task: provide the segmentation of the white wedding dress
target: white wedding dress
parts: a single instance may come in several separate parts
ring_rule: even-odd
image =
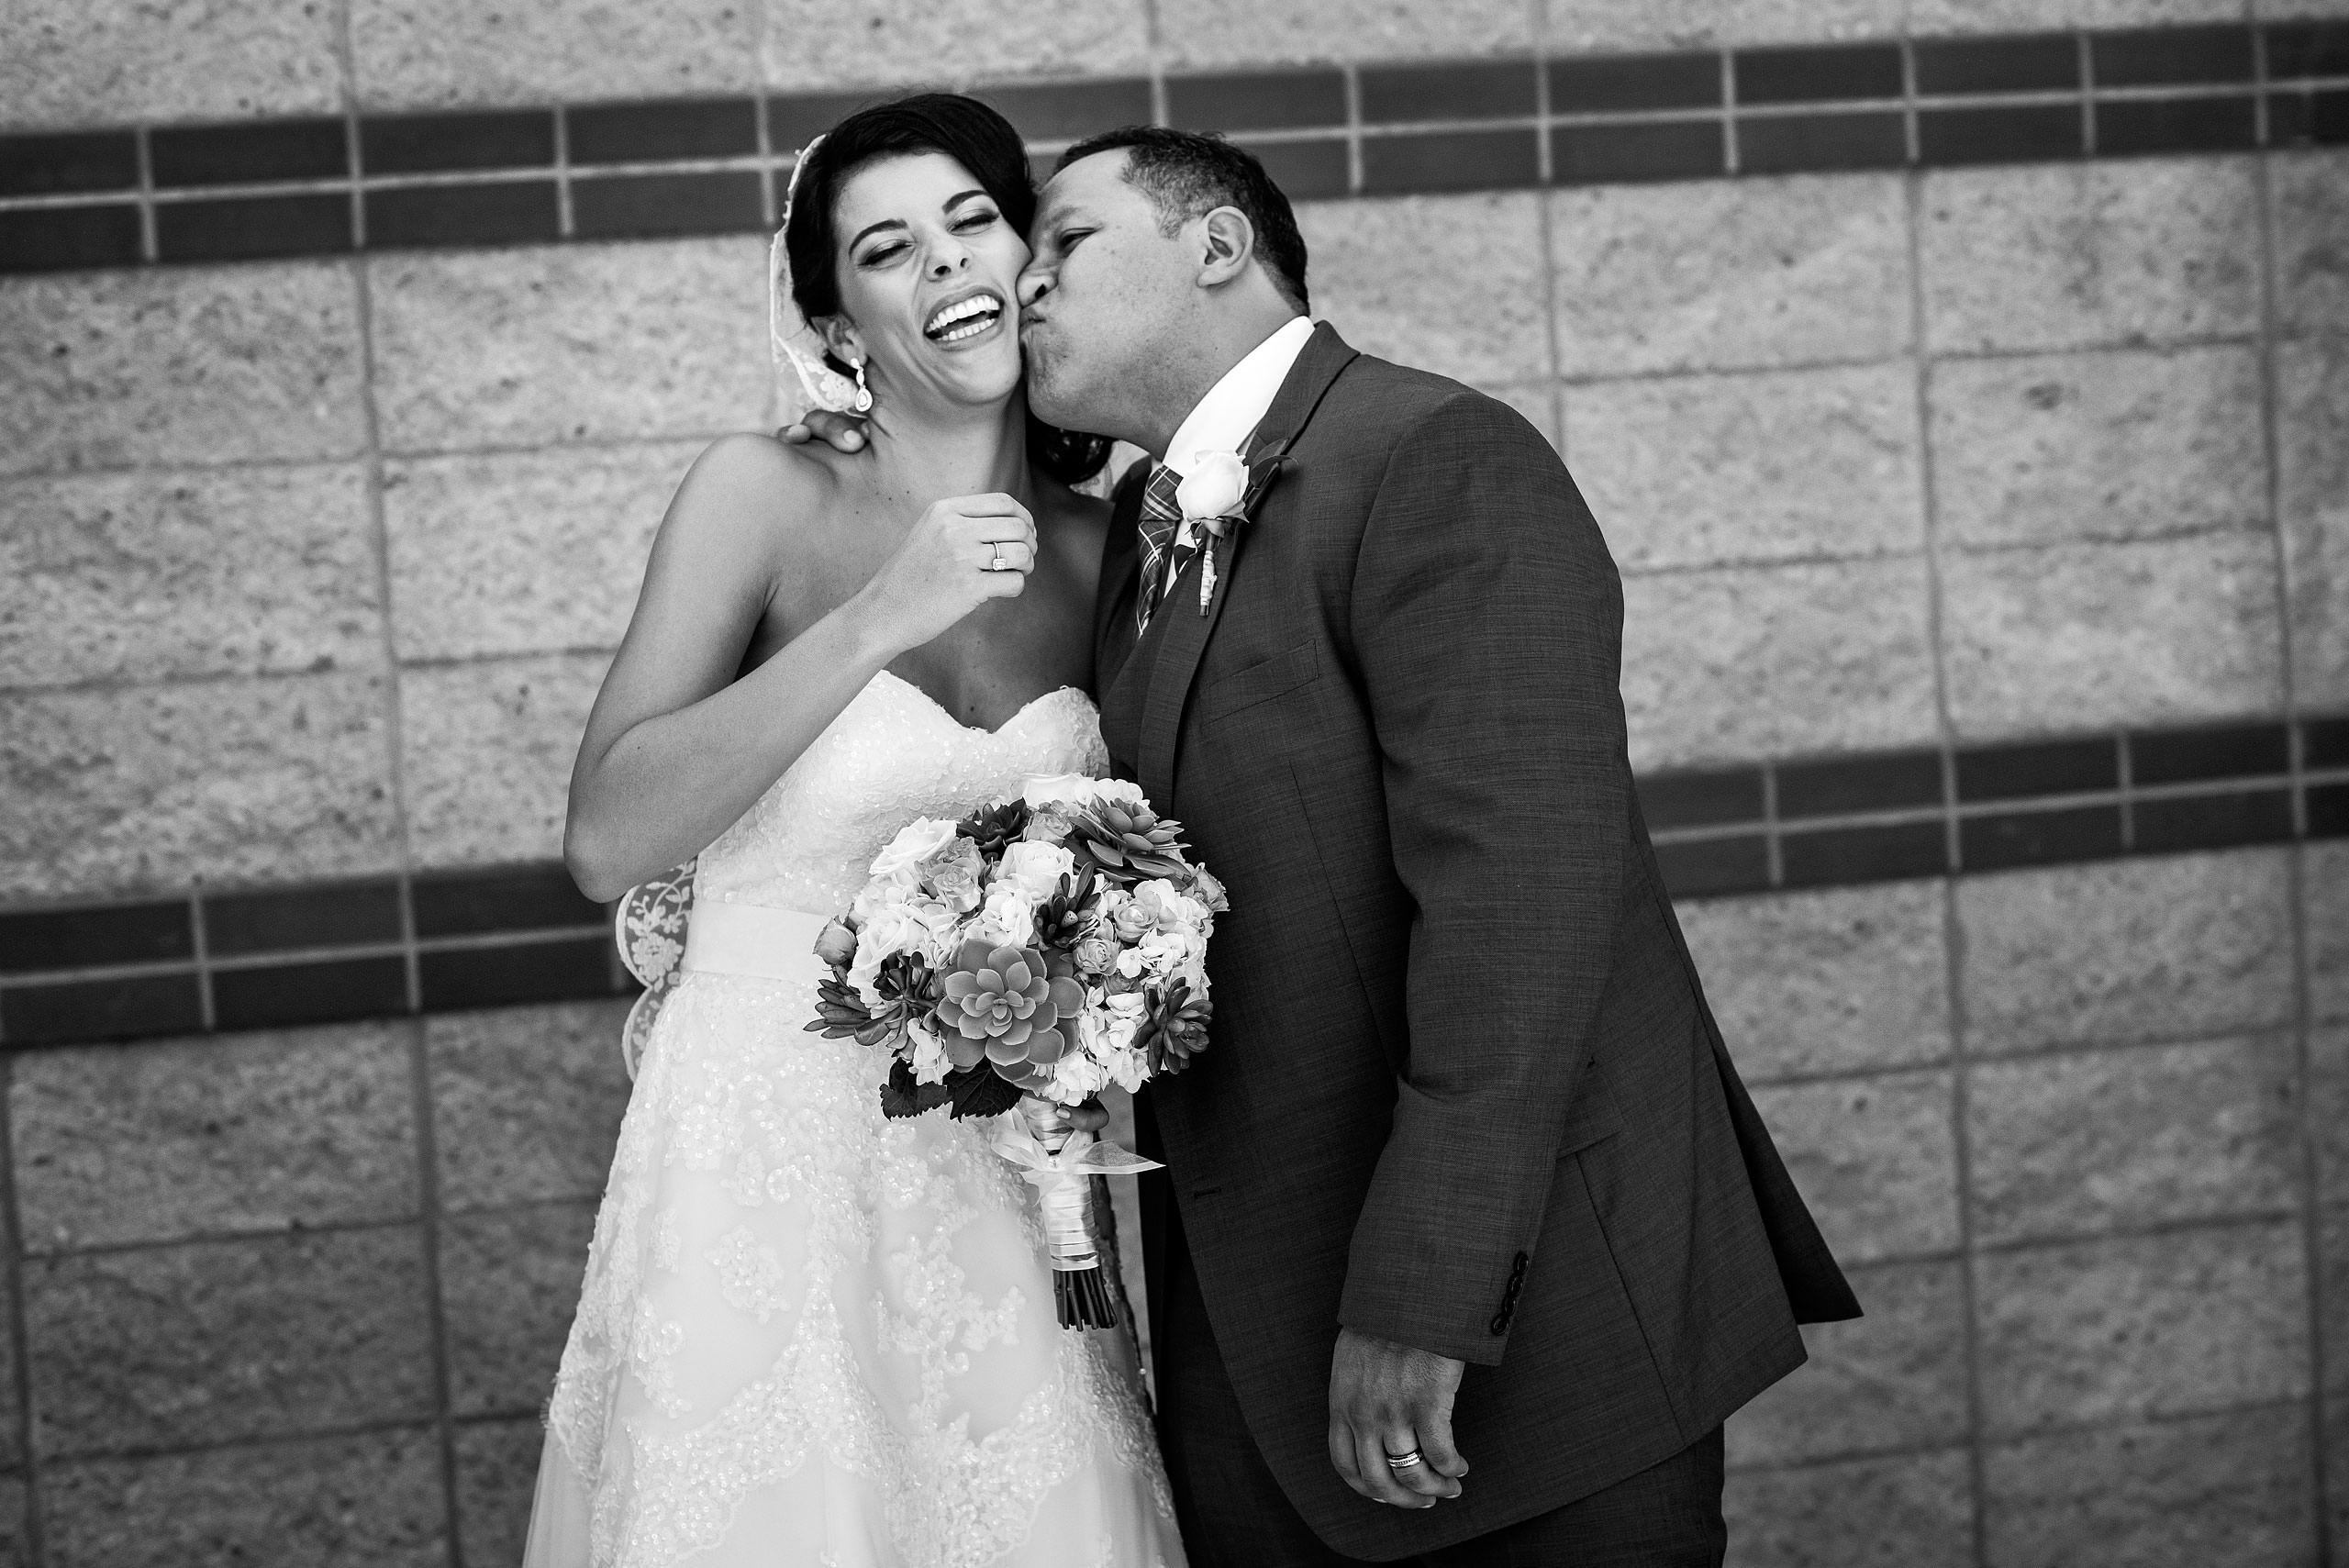
[[[1169,1494],[1124,1334],[1059,1328],[1032,1188],[985,1143],[985,1123],[883,1118],[876,1095],[886,1061],[877,1050],[807,1032],[816,1006],[812,984],[688,969],[650,1026],[589,1254],[582,1296],[552,1395],[526,1562],[529,1568],[1183,1568]],[[871,682],[790,770],[698,859],[693,901],[829,914],[847,908],[878,849],[915,816],[959,817],[1038,773],[1107,772],[1096,709],[1074,688],[1041,696],[994,733],[963,726],[918,688],[886,673]]]

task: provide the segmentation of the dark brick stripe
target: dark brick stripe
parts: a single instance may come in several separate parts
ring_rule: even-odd
[[[1304,199],[2349,144],[2349,20],[2299,20],[1644,54],[1396,62],[979,86],[1046,158],[1076,137],[1160,114],[1172,124],[1228,131],[1263,155],[1292,195]],[[824,92],[0,136],[0,272],[217,261],[422,246],[458,247],[762,231],[773,221],[777,178],[797,145],[877,94]]]
[[[2349,716],[2288,722],[2271,719],[1675,771],[1640,779],[1639,795],[1672,892],[1688,898],[2001,871],[2087,861],[2349,837]],[[530,864],[191,895],[182,898],[0,911],[0,1049],[305,1024],[627,995],[635,989],[611,950],[607,909],[580,897],[561,865]]]

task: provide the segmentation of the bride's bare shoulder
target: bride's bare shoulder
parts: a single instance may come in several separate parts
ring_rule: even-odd
[[[764,550],[789,545],[821,530],[840,498],[841,481],[829,464],[805,447],[789,445],[764,434],[739,433],[718,438],[699,454],[682,482],[662,530],[738,549]]]

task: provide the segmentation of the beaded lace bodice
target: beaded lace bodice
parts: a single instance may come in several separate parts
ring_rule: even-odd
[[[702,853],[696,870],[696,899],[757,904],[827,914],[845,910],[867,880],[871,860],[907,822],[919,816],[959,817],[982,802],[1013,794],[1030,773],[1105,773],[1108,761],[1093,703],[1081,691],[1066,687],[1038,696],[993,733],[963,725],[918,687],[885,671],[870,684],[774,786]]]
[[[550,1410],[528,1568],[1182,1568],[1171,1503],[1123,1335],[1060,1329],[1031,1189],[986,1144],[984,1123],[880,1115],[881,1053],[807,1032],[816,996],[809,983],[689,971],[658,1010],[646,1037]],[[868,684],[796,764],[699,858],[694,906],[728,900],[829,914],[848,907],[878,849],[916,815],[960,817],[1041,773],[1104,772],[1107,761],[1092,702],[1074,689],[1040,696],[994,733],[962,725],[918,689],[885,673]]]

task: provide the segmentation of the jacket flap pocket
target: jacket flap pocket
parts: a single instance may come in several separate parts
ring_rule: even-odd
[[[1319,674],[1316,642],[1311,639],[1219,678],[1203,688],[1198,697],[1201,722],[1212,722],[1239,710],[1267,701],[1310,683]]]

